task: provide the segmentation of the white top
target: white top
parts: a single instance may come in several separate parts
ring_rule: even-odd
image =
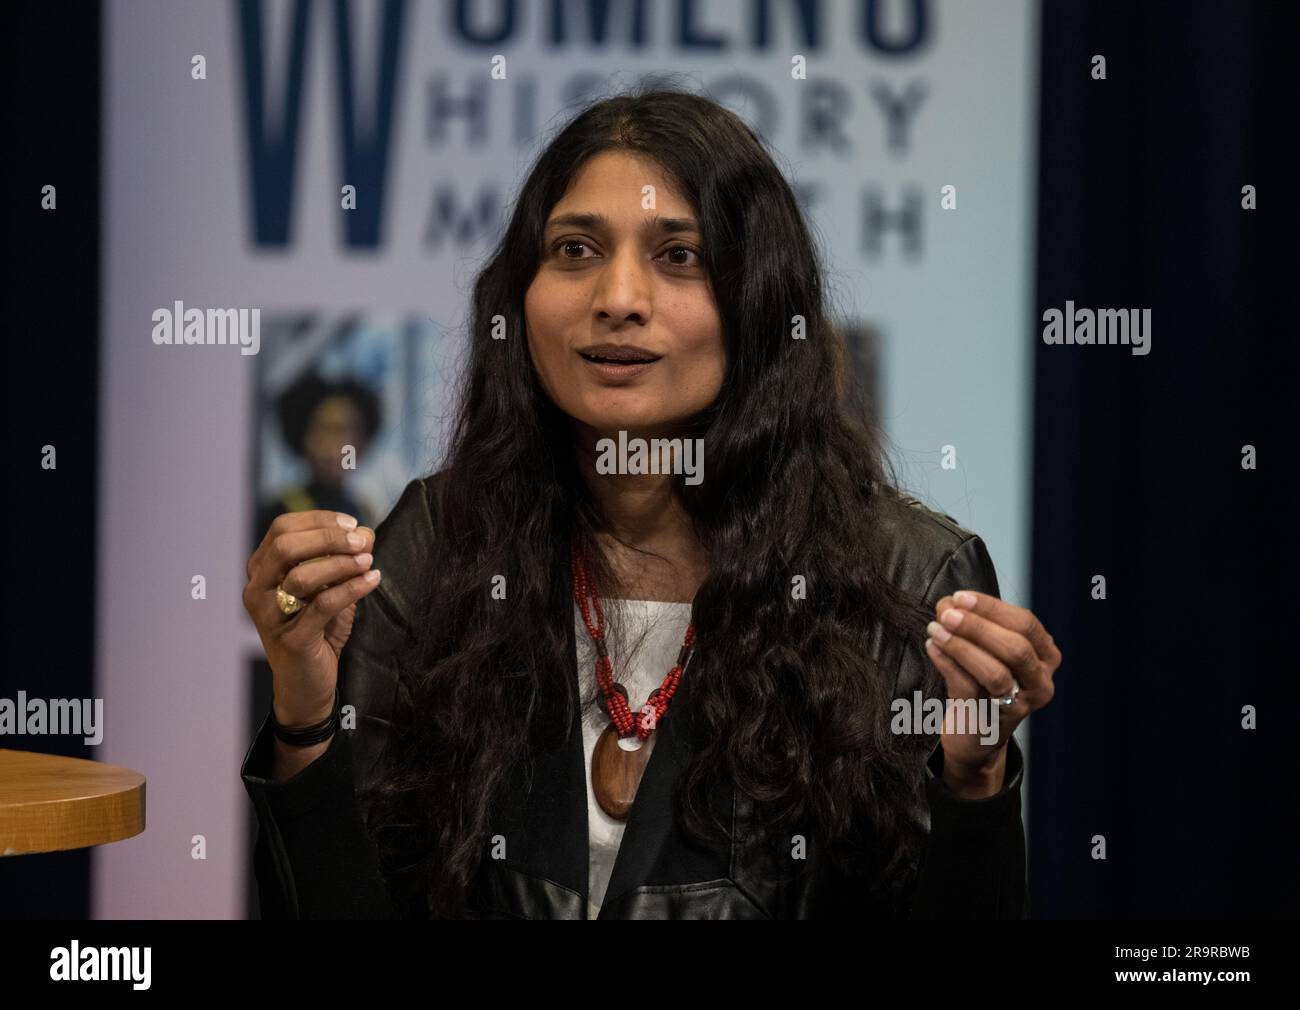
[[[650,601],[613,599],[600,601],[607,617],[617,614],[622,623],[617,641],[608,636],[607,648],[613,665],[614,679],[627,688],[629,705],[635,713],[646,701],[650,692],[660,685],[677,660],[691,616],[691,604]],[[589,832],[589,919],[595,919],[602,904],[626,824],[607,815],[595,800],[591,776],[591,764],[596,741],[611,720],[597,705],[583,712],[583,728]],[[594,644],[576,602],[574,608],[579,682],[584,699],[595,687],[594,671],[596,654]],[[628,653],[644,630],[645,636],[628,665]],[[671,716],[671,704],[666,718]]]

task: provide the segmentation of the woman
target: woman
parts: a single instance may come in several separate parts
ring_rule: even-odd
[[[274,704],[240,770],[260,818],[255,860],[264,915],[301,917],[798,918],[818,916],[1017,917],[1025,910],[1024,841],[1018,809],[1022,762],[1011,730],[1050,698],[1059,652],[1030,612],[999,600],[994,568],[980,538],[897,491],[887,478],[879,434],[855,423],[839,403],[845,380],[814,249],[790,188],[759,141],[740,119],[704,97],[669,91],[607,99],[579,114],[544,151],[529,175],[501,244],[476,281],[462,406],[444,469],[410,484],[376,532],[323,510],[279,516],[250,560],[244,597],[274,670]],[[919,696],[980,701],[993,729],[947,715],[941,726],[920,720]],[[609,448],[638,438],[682,440],[645,472]]]
[[[364,517],[370,510],[357,501],[344,485],[342,459],[344,447],[351,445],[362,459],[381,425],[382,411],[378,397],[360,381],[350,378],[339,381],[328,381],[314,372],[307,372],[278,396],[276,403],[280,426],[286,446],[307,465],[308,478],[305,484],[284,487],[257,511],[254,550],[276,516],[284,512],[320,509],[343,512]]]

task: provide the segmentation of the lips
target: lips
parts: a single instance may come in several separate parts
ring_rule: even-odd
[[[638,346],[603,343],[581,349],[577,352],[587,360],[597,364],[632,365],[652,363],[663,356]]]
[[[632,345],[622,345],[603,343],[580,349],[578,353],[588,365],[591,373],[603,384],[609,386],[626,386],[634,383],[647,373],[662,356],[645,348]]]

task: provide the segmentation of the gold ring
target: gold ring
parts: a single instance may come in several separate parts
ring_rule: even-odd
[[[276,591],[279,608],[286,617],[291,617],[300,611],[304,605],[303,601],[285,591],[282,586],[278,586]]]

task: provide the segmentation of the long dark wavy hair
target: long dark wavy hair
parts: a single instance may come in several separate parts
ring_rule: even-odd
[[[682,90],[656,89],[599,100],[576,115],[540,154],[518,195],[507,229],[475,281],[469,325],[470,348],[454,428],[439,482],[440,518],[419,615],[417,646],[401,665],[387,774],[373,796],[370,821],[386,871],[418,872],[433,917],[458,917],[486,847],[493,804],[517,761],[529,766],[536,748],[557,746],[583,703],[574,675],[568,569],[570,542],[583,549],[602,599],[620,594],[594,536],[606,526],[578,471],[572,423],[543,392],[527,346],[523,298],[540,265],[545,221],[580,169],[599,151],[624,151],[653,159],[693,205],[700,222],[706,267],[722,322],[728,365],[720,394],[691,426],[706,445],[709,465],[701,485],[674,484],[707,555],[708,573],[692,604],[699,649],[691,665],[693,722],[700,730],[676,800],[679,823],[696,839],[720,841],[728,826],[709,809],[708,796],[719,775],[753,799],[766,835],[779,839],[808,824],[846,873],[854,866],[897,889],[912,880],[923,831],[906,813],[921,786],[920,762],[889,729],[892,672],[874,668],[868,644],[874,631],[920,643],[930,614],[886,578],[879,502],[897,489],[879,430],[849,404],[844,347],[831,319],[819,257],[792,190],[759,137],[737,116],[708,98]],[[506,575],[510,604],[492,599],[488,590],[495,575]],[[792,599],[793,576],[806,577],[807,600]],[[495,316],[505,317],[507,340],[491,339]],[[794,316],[803,316],[806,339],[791,339]]]

